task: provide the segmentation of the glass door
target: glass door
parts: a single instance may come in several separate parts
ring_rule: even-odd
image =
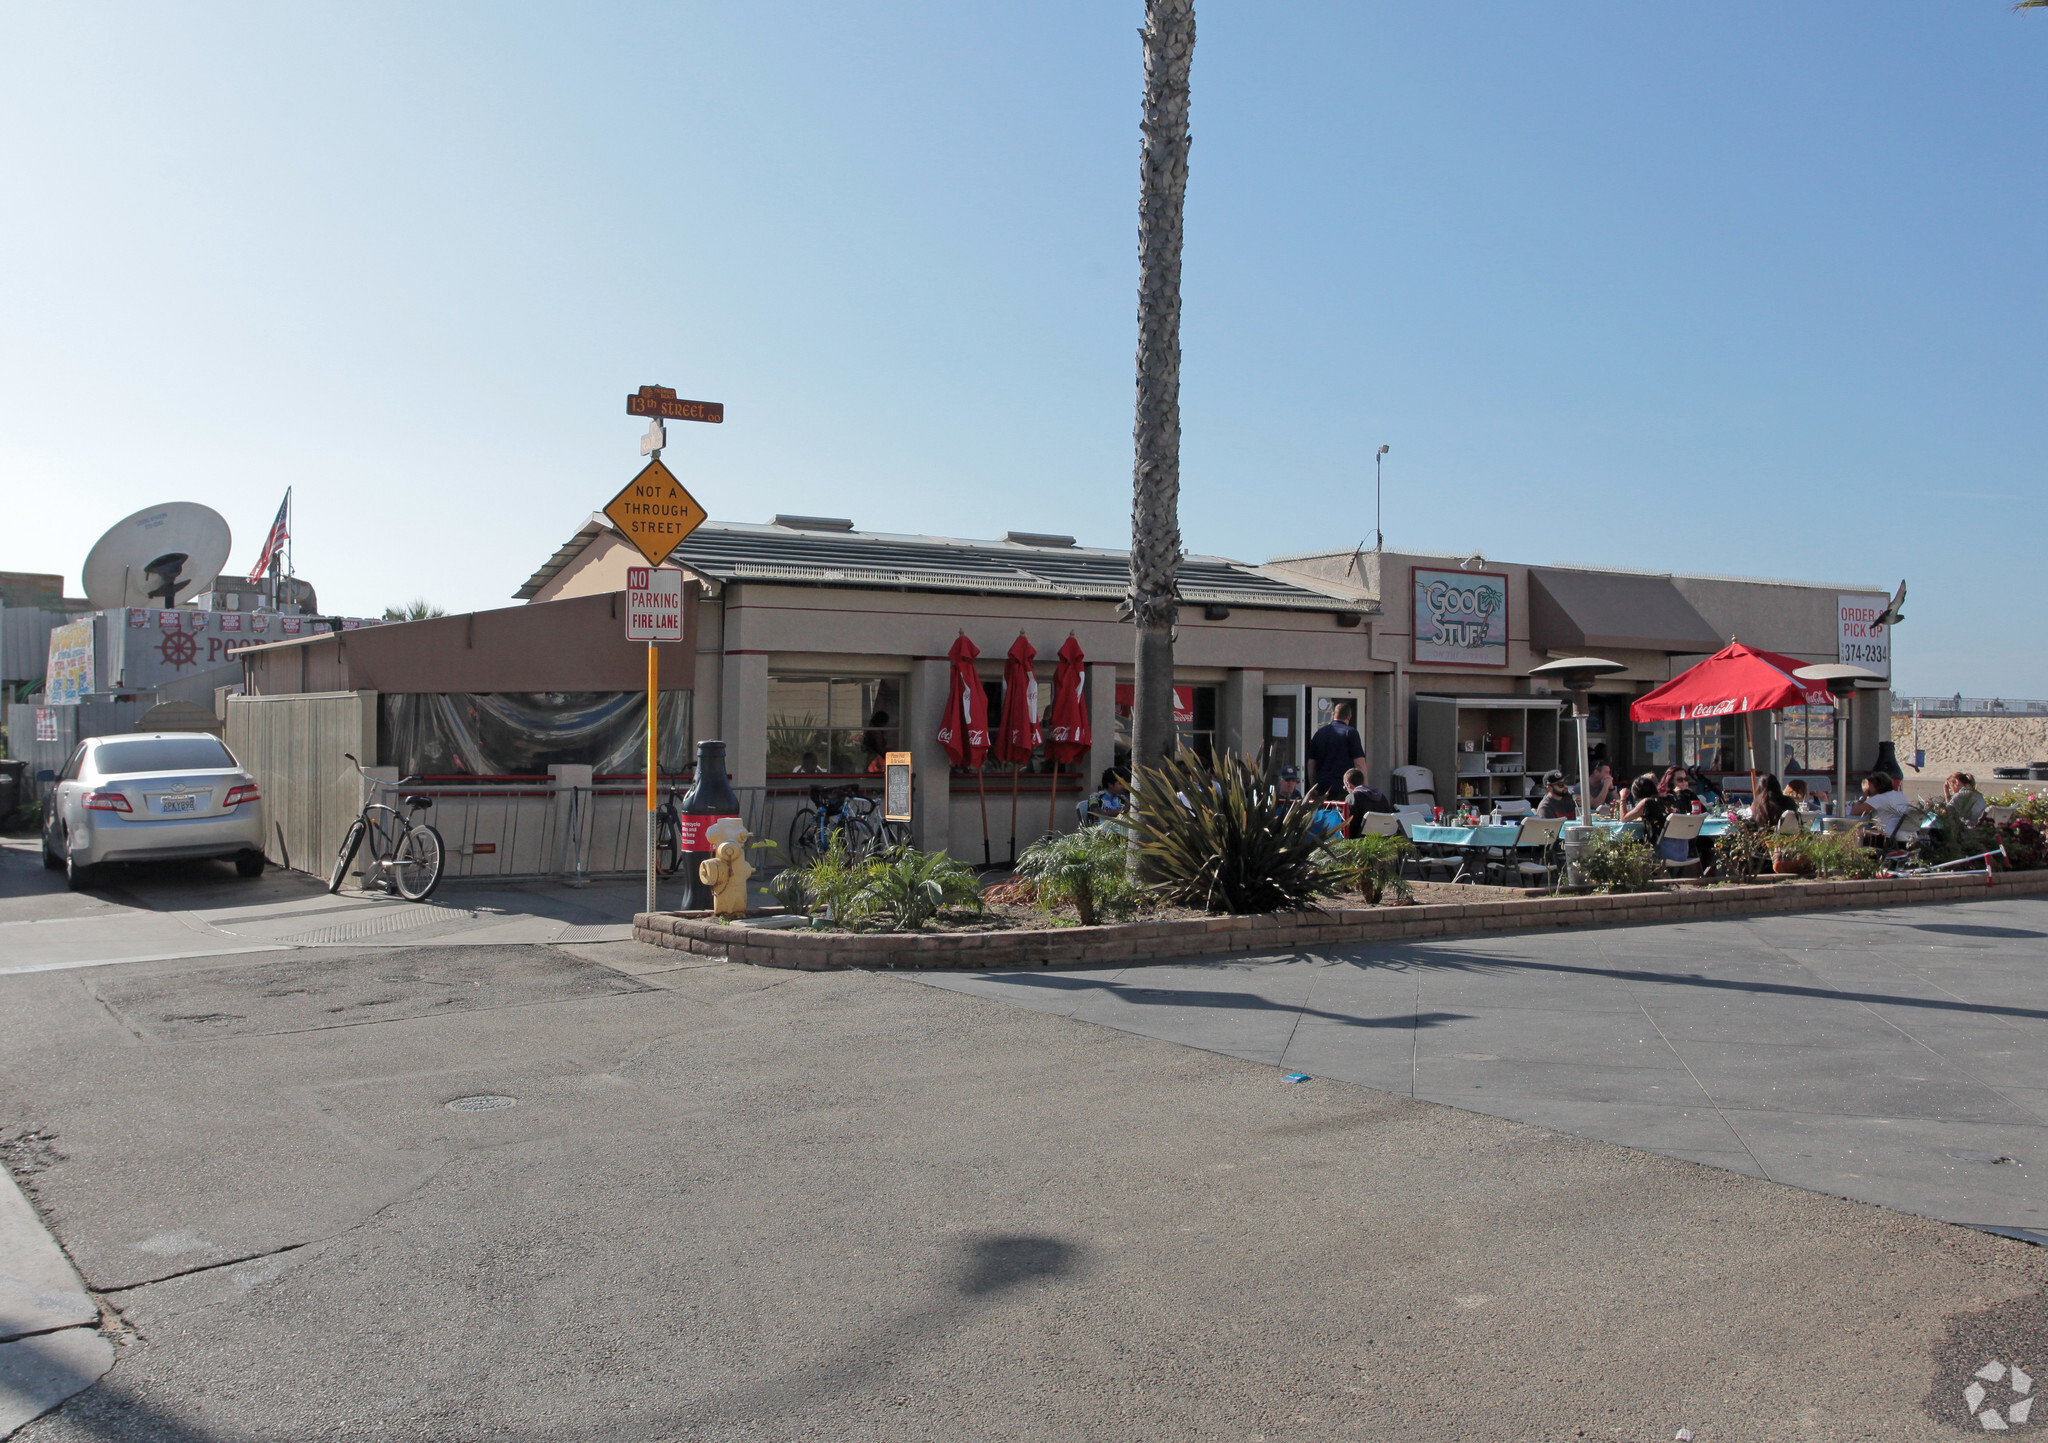
[[[1302,766],[1304,739],[1302,733],[1305,688],[1300,686],[1267,686],[1264,695],[1262,728],[1256,759],[1265,771],[1276,776],[1283,766]]]

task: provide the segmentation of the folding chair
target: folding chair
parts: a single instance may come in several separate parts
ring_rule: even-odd
[[[1681,814],[1668,817],[1661,837],[1659,847],[1666,873],[1698,876],[1703,862],[1692,845],[1700,835],[1705,818],[1695,814]],[[1688,854],[1682,859],[1674,859],[1664,847],[1671,843],[1684,843]]]
[[[1548,885],[1558,869],[1559,858],[1555,856],[1565,819],[1530,817],[1521,820],[1515,840],[1510,846],[1493,850],[1486,863],[1485,876],[1499,872],[1505,881],[1512,872],[1515,886]]]
[[[1395,814],[1374,812],[1365,814],[1361,823],[1361,836],[1382,835],[1402,835],[1402,830],[1399,817]]]

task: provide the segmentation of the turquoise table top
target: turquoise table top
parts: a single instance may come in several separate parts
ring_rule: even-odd
[[[1410,834],[1415,842],[1456,847],[1509,847],[1514,845],[1520,830],[1518,824],[1470,827],[1448,826],[1418,823],[1413,825]]]
[[[1731,824],[1728,819],[1720,817],[1708,817],[1703,820],[1700,835],[1704,837],[1714,837],[1724,834]],[[1585,825],[1610,834],[1624,827],[1632,831],[1640,831],[1640,823],[1622,823],[1611,821],[1596,821]]]

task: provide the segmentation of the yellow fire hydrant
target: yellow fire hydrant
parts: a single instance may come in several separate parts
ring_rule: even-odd
[[[713,890],[713,910],[721,917],[744,915],[748,909],[747,896],[747,880],[755,869],[744,859],[742,843],[727,841],[719,844],[713,857],[698,863],[699,879]]]

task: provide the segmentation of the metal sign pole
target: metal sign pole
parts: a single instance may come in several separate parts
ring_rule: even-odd
[[[651,913],[657,910],[657,759],[658,755],[657,728],[658,653],[656,643],[650,641],[647,645],[646,855],[645,860],[645,877],[646,911]]]

